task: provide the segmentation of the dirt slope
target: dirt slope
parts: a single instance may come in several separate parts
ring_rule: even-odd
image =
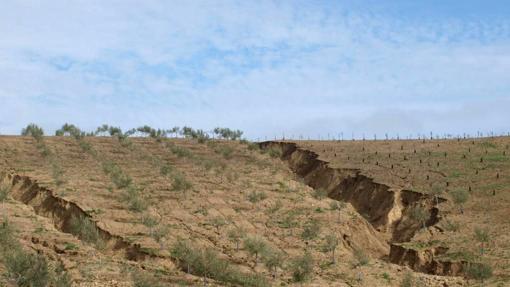
[[[416,226],[398,229],[407,205],[422,202],[433,208],[429,197],[415,199],[408,191],[394,191],[392,187],[377,185],[375,181],[355,171],[342,171],[342,177],[352,180],[346,193],[330,193],[330,198],[317,197],[317,188],[329,189],[317,178],[334,177],[326,170],[303,176],[284,160],[259,151],[255,146],[226,141],[199,143],[194,140],[131,138],[126,143],[110,137],[87,137],[79,141],[70,137],[44,137],[42,143],[27,137],[1,137],[0,142],[0,170],[2,185],[9,188],[9,195],[1,210],[10,225],[15,226],[15,235],[26,250],[43,254],[52,266],[61,263],[71,276],[75,286],[133,286],[133,275],[139,272],[155,278],[164,286],[204,284],[198,270],[184,266],[170,251],[178,242],[191,241],[200,249],[208,248],[243,274],[259,274],[270,285],[293,285],[291,261],[309,251],[314,260],[312,276],[306,283],[311,286],[397,286],[409,269],[389,262],[391,242],[405,241],[415,232]],[[259,256],[250,255],[242,239],[239,244],[228,235],[239,229],[245,238],[261,238],[272,250],[283,253],[283,264],[274,271],[267,268]],[[417,272],[414,277],[427,286],[460,286],[465,283],[462,278],[431,275]],[[334,254],[336,263],[332,264],[331,252],[322,251],[327,235],[334,235],[340,240]],[[382,204],[373,207],[365,203],[371,196],[362,192],[367,188],[380,194],[393,193],[393,197],[375,196]],[[227,285],[232,283],[218,277],[206,279],[210,284]],[[299,166],[307,161],[296,155],[292,160]],[[337,199],[347,203],[340,208],[332,208]],[[77,221],[87,228],[76,231]],[[395,208],[394,202],[401,202],[401,206]]]

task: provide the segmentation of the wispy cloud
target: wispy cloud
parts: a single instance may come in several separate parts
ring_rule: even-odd
[[[27,122],[35,121],[52,130],[67,121],[91,129],[104,122],[130,127],[146,123],[159,127],[189,124],[205,128],[221,125],[244,129],[253,138],[291,133],[316,135],[342,132],[346,134],[423,133],[430,131],[460,133],[479,129],[505,131],[510,114],[500,107],[509,101],[510,81],[507,75],[510,70],[510,20],[489,12],[474,18],[467,9],[464,14],[432,12],[429,6],[416,7],[405,1],[398,5],[374,3],[361,5],[356,1],[339,4],[335,2],[257,1],[145,1],[143,5],[136,1],[93,1],[79,2],[55,1],[44,3],[14,1],[3,3],[0,12],[0,108],[2,133],[15,133]],[[486,116],[480,107],[490,109],[491,117]],[[426,11],[438,17],[424,17]]]

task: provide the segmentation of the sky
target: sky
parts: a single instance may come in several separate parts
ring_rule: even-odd
[[[154,0],[136,1],[123,0],[51,1],[1,0],[0,5],[0,134],[16,134],[30,122],[38,123],[49,134],[66,122],[76,124],[84,130],[92,130],[104,123],[127,129],[147,124],[158,129],[186,125],[208,130],[218,126],[241,129],[249,139],[271,139],[275,137],[353,137],[415,136],[419,134],[474,134],[478,131],[501,133],[510,132],[510,5],[508,1],[440,0],[416,1],[401,0],[331,1],[221,1],[158,1]]]

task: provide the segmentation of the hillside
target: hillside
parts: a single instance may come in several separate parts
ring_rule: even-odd
[[[42,137],[0,136],[0,172],[3,192],[8,195],[2,204],[3,224],[0,240],[19,246],[22,253],[43,255],[54,278],[68,275],[74,286],[187,286],[207,284],[214,286],[269,286],[300,285],[302,280],[308,286],[400,286],[405,279],[426,286],[468,286],[474,283],[469,277],[467,266],[491,266],[494,273],[487,286],[504,286],[510,282],[508,202],[509,138],[439,141],[267,142],[260,145],[239,141],[136,137],[62,136]],[[453,196],[460,190],[466,190],[467,201],[455,206]],[[2,274],[10,267],[5,258],[16,248],[3,248]],[[13,287],[13,277],[5,275],[0,282]],[[475,230],[488,238],[477,241]]]

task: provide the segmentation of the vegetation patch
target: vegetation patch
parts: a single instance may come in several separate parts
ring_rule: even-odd
[[[198,276],[202,276],[204,279],[209,278],[222,282],[242,286],[250,286],[257,287],[270,286],[269,284],[263,276],[256,274],[248,274],[240,271],[226,260],[219,257],[217,253],[211,249],[207,248],[201,248],[190,243],[184,240],[179,240],[171,247],[171,254],[175,259],[182,270],[188,273],[194,274]]]

